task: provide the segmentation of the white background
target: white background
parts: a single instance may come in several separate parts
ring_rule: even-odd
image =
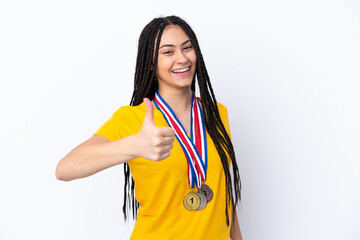
[[[74,147],[88,138],[121,106],[129,104],[132,91],[138,37],[143,27],[155,16],[176,14],[188,21],[197,34],[218,101],[226,105],[229,112],[231,130],[243,184],[242,203],[238,210],[241,228],[245,240],[360,240],[360,113],[359,109],[360,97],[360,2],[353,0],[313,0],[291,1],[280,0],[230,1],[110,1],[65,0],[61,1],[33,0],[0,0],[0,122],[0,240],[41,239],[78,239],[130,239],[133,223],[124,223],[121,209],[123,180],[121,165],[87,178],[70,182],[57,181],[54,172],[58,161]]]

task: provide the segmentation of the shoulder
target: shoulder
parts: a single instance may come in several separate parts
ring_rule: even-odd
[[[227,109],[225,105],[219,102],[217,102],[217,107],[219,111],[220,115],[222,113],[226,113],[227,115]],[[201,102],[201,98],[199,97],[196,98]]]
[[[144,106],[146,104],[142,103],[140,105],[134,106],[122,106],[117,110],[114,112],[113,117],[123,120],[127,120],[128,119],[130,120],[139,116],[144,115],[144,114],[146,110]]]
[[[220,117],[229,136],[231,138],[229,122],[228,113],[227,108],[222,104],[218,102],[217,105]]]
[[[217,106],[219,110],[219,112],[222,111],[226,111],[227,113],[227,109],[225,105],[221,103],[217,102]]]
[[[224,121],[224,118],[226,118],[227,120],[228,116],[228,112],[226,106],[221,103],[217,102],[217,106],[218,108],[219,114]]]
[[[140,130],[144,118],[145,112],[141,104],[138,106],[123,106],[114,112],[111,118],[106,121],[95,133],[95,134],[104,136],[110,140],[110,141],[118,139],[134,134]]]

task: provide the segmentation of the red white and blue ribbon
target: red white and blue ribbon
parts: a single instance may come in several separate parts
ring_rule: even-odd
[[[163,115],[169,126],[174,129],[175,135],[181,146],[183,150],[187,160],[188,168],[188,173],[189,187],[194,188],[195,183],[199,189],[201,186],[201,182],[206,180],[207,164],[207,148],[205,124],[204,124],[202,111],[199,102],[196,98],[194,92],[192,96],[191,119],[191,137],[188,136],[184,128],[169,105],[165,101],[161,96],[157,90],[154,97],[154,103],[157,109],[162,112]]]

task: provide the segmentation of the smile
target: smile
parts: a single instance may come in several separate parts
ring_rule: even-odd
[[[187,68],[182,68],[174,70],[173,70],[170,72],[177,73],[184,73],[189,71],[190,69],[190,67],[185,67]]]

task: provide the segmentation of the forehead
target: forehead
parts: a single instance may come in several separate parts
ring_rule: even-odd
[[[184,42],[188,40],[189,40],[189,38],[182,28],[176,25],[170,25],[166,27],[165,28],[161,38],[160,45],[167,44],[177,45],[180,44],[180,45]]]

